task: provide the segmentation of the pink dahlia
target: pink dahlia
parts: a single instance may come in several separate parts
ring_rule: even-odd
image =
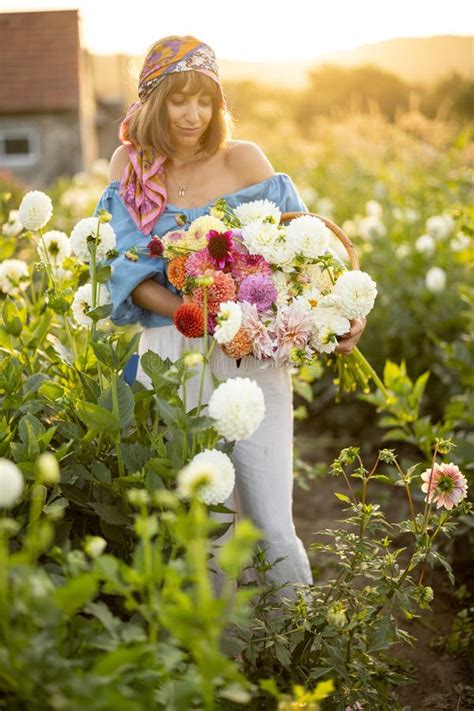
[[[215,269],[215,263],[209,253],[207,247],[206,249],[195,252],[188,257],[186,265],[186,271],[189,276],[197,277],[203,274],[206,270]]]
[[[214,267],[220,270],[229,270],[230,267],[234,260],[233,252],[234,248],[233,231],[219,232],[215,230],[210,230],[206,236],[208,243],[207,251],[214,264]]]
[[[260,360],[267,360],[272,357],[274,348],[273,341],[267,324],[260,319],[256,306],[247,302],[242,302],[241,304],[243,319],[242,324],[252,341],[252,351],[254,356]]]
[[[468,488],[466,479],[457,466],[453,463],[445,464],[439,464],[435,463],[433,470],[428,469],[420,475],[423,481],[422,487],[422,491],[426,493],[425,501],[433,502],[437,502],[437,509],[443,506],[448,510],[458,505],[462,499],[466,497]]]
[[[218,312],[220,304],[225,301],[235,300],[236,296],[236,287],[231,275],[223,273],[222,271],[213,272],[212,270],[205,270],[204,275],[208,274],[213,277],[213,283],[207,289],[207,308],[209,313],[214,315]],[[203,287],[197,287],[193,293],[193,299],[196,304],[203,308],[204,300],[204,294]]]
[[[312,330],[312,320],[310,314],[300,303],[296,302],[287,306],[280,306],[272,328],[276,341],[276,351],[274,356],[276,361],[280,364],[288,363],[290,352],[294,348],[304,351],[310,337]]]
[[[231,274],[239,285],[247,276],[254,274],[258,274],[266,276],[271,276],[272,270],[270,266],[261,255],[247,254],[243,252],[238,252],[234,254],[234,261],[231,267]]]
[[[277,289],[269,276],[258,274],[253,274],[248,276],[241,282],[238,294],[239,300],[248,302],[255,305],[260,313],[269,309],[276,300],[278,295]]]

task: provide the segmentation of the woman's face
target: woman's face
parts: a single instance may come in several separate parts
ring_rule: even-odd
[[[201,92],[197,94],[190,95],[182,92],[173,92],[166,98],[166,103],[168,114],[171,140],[174,146],[180,145],[190,147],[198,144],[202,136],[208,127],[212,117],[212,97],[208,94]]]

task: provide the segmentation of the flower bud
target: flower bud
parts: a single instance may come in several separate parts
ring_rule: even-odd
[[[329,624],[340,628],[344,627],[347,622],[347,617],[343,605],[339,602],[335,602],[329,607],[326,618]]]
[[[84,549],[86,554],[91,558],[98,558],[103,553],[105,549],[107,544],[104,538],[97,536],[88,536],[84,544]]]
[[[183,362],[186,368],[193,368],[199,365],[203,362],[204,358],[202,353],[198,352],[192,352],[186,354],[183,358]]]
[[[52,453],[44,452],[37,458],[37,467],[39,478],[39,482],[46,485],[52,485],[60,481],[60,470],[58,462],[56,458]]]
[[[103,208],[102,210],[100,210],[98,214],[99,222],[102,223],[106,223],[111,221],[112,219],[112,214]]]
[[[187,218],[185,214],[181,213],[182,214],[178,214],[175,216],[175,220],[178,226],[180,226],[180,227],[185,225],[187,221]]]
[[[148,493],[145,489],[132,488],[127,492],[127,496],[129,501],[131,505],[138,508],[143,505],[147,505],[150,499]]]
[[[203,287],[207,287],[211,286],[214,282],[214,278],[212,276],[208,275],[202,275],[204,276],[200,276],[195,279],[195,284],[198,286]]]

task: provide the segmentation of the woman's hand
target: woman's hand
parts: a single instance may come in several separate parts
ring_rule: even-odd
[[[366,317],[355,319],[350,321],[351,327],[350,331],[346,334],[338,338],[339,343],[334,352],[346,355],[350,354],[353,349],[357,344],[361,337],[366,327]]]

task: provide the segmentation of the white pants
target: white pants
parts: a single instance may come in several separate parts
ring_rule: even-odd
[[[268,579],[278,585],[288,584],[279,594],[293,597],[292,583],[312,584],[312,576],[308,557],[301,541],[296,534],[292,514],[293,468],[293,426],[291,377],[288,369],[263,363],[251,357],[242,358],[239,368],[236,361],[224,355],[216,344],[206,376],[204,388],[203,402],[207,403],[213,389],[212,374],[222,381],[234,377],[247,377],[255,380],[263,391],[266,411],[264,419],[255,433],[249,438],[235,443],[232,458],[236,472],[236,482],[234,494],[226,503],[229,508],[236,511],[239,517],[248,517],[263,533],[262,545],[265,549],[267,561],[272,562],[278,558],[285,558],[268,572]],[[186,351],[204,351],[203,339],[186,339],[172,326],[143,329],[139,347],[140,356],[148,350],[155,352],[161,357],[175,361]],[[196,375],[188,381],[186,388],[186,404],[188,410],[196,406],[200,376],[199,369]],[[148,388],[152,383],[139,365],[137,379]],[[222,587],[223,581],[222,574],[216,571],[215,589],[217,594]],[[221,521],[229,520],[225,514],[215,514]],[[224,541],[224,536],[217,543]]]

